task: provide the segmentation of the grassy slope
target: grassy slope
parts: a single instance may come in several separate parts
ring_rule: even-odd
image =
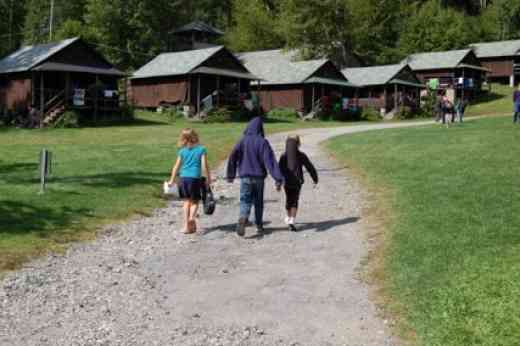
[[[493,84],[491,92],[477,100],[469,106],[466,113],[470,116],[475,115],[486,115],[497,114],[501,115],[506,114],[511,114],[513,109],[512,98],[513,89],[510,87],[505,85]]]
[[[137,123],[131,126],[54,130],[30,130],[0,129],[0,271],[14,268],[29,257],[53,249],[58,249],[64,244],[71,241],[91,238],[95,233],[95,229],[104,223],[122,219],[137,213],[146,213],[164,203],[160,196],[160,183],[167,178],[176,154],[175,145],[180,128],[191,126],[199,130],[203,144],[209,148],[210,160],[212,166],[225,157],[233,143],[238,139],[245,125],[241,123],[223,124],[196,124],[180,122],[170,126],[149,113]],[[55,153],[55,172],[46,194],[42,196],[36,195],[39,190],[37,168],[38,153],[44,146]],[[306,123],[285,121],[267,124],[267,132],[279,131],[312,126],[334,126],[338,123]]]
[[[451,128],[435,127],[374,132],[338,138],[328,143],[328,147],[344,160],[365,172],[369,186],[389,188],[383,197],[394,216],[389,226],[391,238],[385,258],[391,296],[405,308],[407,318],[417,332],[419,343],[426,345],[517,345],[520,338],[520,319],[517,313],[520,308],[520,186],[518,182],[520,175],[520,127],[513,127],[509,119],[502,117],[471,122]]]

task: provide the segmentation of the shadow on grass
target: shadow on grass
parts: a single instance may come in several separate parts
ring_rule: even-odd
[[[507,96],[505,95],[498,94],[491,91],[491,92],[484,94],[480,96],[475,100],[470,103],[470,106],[478,105],[488,103],[494,102],[498,100],[507,98]]]
[[[114,173],[110,173],[90,175],[83,175],[64,177],[51,176],[48,180],[49,188],[54,183],[65,185],[69,184],[69,185],[89,187],[116,188],[127,188],[132,186],[141,185],[160,184],[167,178],[167,174],[163,173],[135,172],[118,172]],[[38,182],[37,177],[21,177],[16,174],[10,174],[5,177],[0,177],[0,182],[7,183],[13,185],[25,185]],[[23,170],[23,166],[18,167],[21,174]],[[3,168],[0,168],[0,176],[2,173]]]
[[[337,228],[349,224],[356,223],[362,218],[358,217],[349,217],[335,220],[329,220],[320,222],[308,223],[297,224],[297,232],[311,231],[313,230],[316,232],[337,231]],[[236,229],[236,223],[221,225],[210,228],[206,230],[205,234],[207,234],[218,231],[223,232],[234,233]],[[264,236],[269,236],[271,234],[275,232],[280,232],[289,231],[288,227],[269,227],[265,227],[265,232]],[[254,235],[246,239],[256,239],[264,237],[262,236]],[[266,223],[267,226],[270,223]]]
[[[7,174],[19,176],[19,174],[25,174],[29,171],[30,172],[34,172],[35,176],[37,173],[38,167],[38,163],[22,163],[10,164],[4,165],[0,160],[0,175]]]
[[[127,188],[132,186],[141,185],[159,184],[167,178],[167,174],[161,173],[135,172],[119,172],[115,173],[110,173],[93,175],[77,176],[73,177],[57,178],[52,179],[50,183],[54,182],[62,184],[69,184],[80,185],[88,187],[120,188]]]
[[[90,123],[85,124],[82,128],[102,128],[125,127],[135,127],[158,126],[168,126],[172,125],[165,121],[158,121],[147,119],[137,118],[133,120],[119,121],[109,121],[105,122],[101,121],[96,124]]]
[[[72,227],[80,219],[86,217],[92,217],[92,210],[81,208],[81,209],[66,207],[56,208],[36,206],[20,202],[10,201],[0,201],[0,234],[21,234],[34,233],[43,238],[50,236],[54,229],[63,229]]]

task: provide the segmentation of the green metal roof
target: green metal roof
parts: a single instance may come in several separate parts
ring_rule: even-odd
[[[250,73],[236,71],[225,69],[206,67],[203,66],[192,71],[189,73],[193,74],[197,73],[228,77],[245,79],[254,80],[258,80],[259,78],[255,76]]]
[[[304,84],[319,84],[332,85],[356,88],[357,86],[345,80],[340,80],[327,78],[317,77],[312,77],[305,81]]]
[[[218,52],[225,48],[222,46],[218,46],[209,48],[161,54],[145,65],[140,68],[133,74],[132,79],[147,78],[166,76],[171,76],[188,74]]]
[[[387,84],[395,84],[409,86],[413,87],[426,88],[426,85],[421,84],[419,83],[415,83],[403,80],[397,79],[393,79]]]
[[[396,64],[394,65],[386,65],[365,67],[351,68],[347,68],[342,70],[342,72],[349,81],[357,85],[362,86],[366,86],[385,85],[408,65],[405,64]]]
[[[0,61],[0,73],[8,73],[28,71],[70,45],[79,40],[79,37],[69,39],[58,42],[28,46],[23,47],[1,60]]]
[[[304,83],[308,79],[320,68],[326,64],[329,60],[323,59],[304,61],[298,61],[296,51],[287,51],[280,50],[272,50],[251,52],[236,54],[238,58],[250,72],[263,80],[262,85],[275,85],[298,84]]]
[[[469,47],[473,48],[478,58],[504,57],[508,57],[518,55],[520,52],[520,40],[509,40],[505,41],[487,42],[476,43],[470,44]]]
[[[428,70],[443,69],[456,68],[463,61],[466,56],[473,51],[470,49],[465,49],[463,50],[457,50],[438,52],[434,52],[413,54],[408,57],[401,62],[404,64],[409,64],[413,71],[421,70]]]

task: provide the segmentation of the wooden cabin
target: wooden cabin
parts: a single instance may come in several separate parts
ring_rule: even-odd
[[[172,45],[173,51],[180,51],[198,49],[207,48],[216,46],[216,43],[225,33],[206,23],[200,21],[196,21],[185,25],[175,30],[171,33],[173,40]]]
[[[209,99],[213,105],[240,105],[240,95],[249,92],[250,81],[258,78],[251,74],[234,55],[222,46],[210,48],[161,54],[135,72],[130,80],[129,99],[135,106],[142,108],[155,108],[163,104],[191,106],[197,114],[202,110]]]
[[[356,86],[352,84],[330,60],[326,59],[304,61],[298,60],[296,51],[286,52],[280,50],[262,51],[243,53],[237,55],[246,68],[261,79],[250,86],[252,90],[258,94],[262,109],[267,112],[276,108],[292,108],[301,113],[306,114],[312,111],[323,97],[328,97],[335,95],[342,97],[354,97]]]
[[[89,45],[79,38],[73,38],[58,42],[23,47],[0,61],[0,108],[10,111],[20,113],[27,112],[29,105],[39,110],[43,120],[51,113],[56,114],[57,109],[64,110],[69,108],[90,111],[94,116],[103,111],[117,111],[119,107],[118,82],[125,74],[118,70],[99,53]]]
[[[395,65],[387,65],[367,67],[351,68],[342,69],[342,72],[349,81],[355,84],[359,87],[357,96],[359,105],[363,107],[373,107],[385,114],[404,106],[416,109],[420,106],[420,91],[425,88],[408,64],[397,64]]]
[[[447,90],[453,91],[453,93],[463,93],[465,97],[471,98],[481,92],[482,83],[486,80],[487,69],[483,67],[472,49],[413,54],[401,62],[404,64],[408,64],[421,82],[434,89]]]
[[[471,44],[470,47],[474,50],[476,55],[483,67],[489,69],[488,80],[505,83],[509,83],[510,86],[515,86],[517,78],[520,74],[520,40],[512,40],[508,41],[503,41]]]

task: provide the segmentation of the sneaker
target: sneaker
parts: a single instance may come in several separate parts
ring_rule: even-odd
[[[286,225],[289,225],[290,221],[290,218],[287,216],[286,216],[284,221]]]
[[[247,219],[243,218],[240,218],[237,226],[236,231],[238,236],[243,237],[245,234],[245,230],[247,222]]]
[[[263,225],[257,225],[257,234],[258,236],[262,236],[266,233],[265,232]]]

